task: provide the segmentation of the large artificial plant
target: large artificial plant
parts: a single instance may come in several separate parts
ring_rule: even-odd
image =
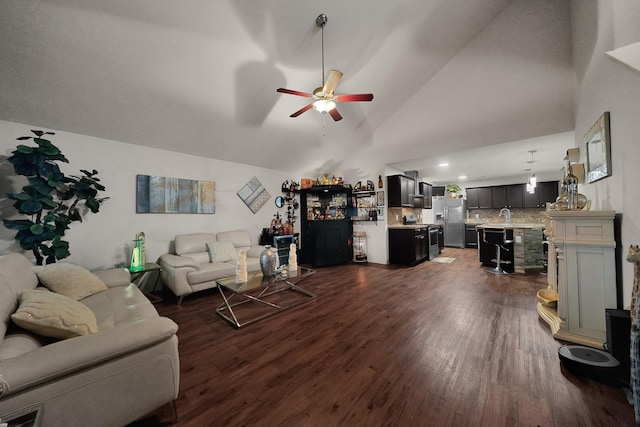
[[[32,251],[38,265],[53,263],[70,255],[69,244],[63,238],[71,223],[77,221],[82,222],[82,215],[88,210],[94,213],[98,213],[101,203],[109,198],[98,198],[98,193],[106,188],[98,182],[97,171],[81,170],[82,175],[73,175],[67,176],[61,172],[57,162],[69,163],[67,159],[56,146],[43,137],[55,133],[38,130],[31,130],[34,135],[16,138],[20,141],[33,139],[37,147],[19,144],[8,160],[13,166],[16,174],[27,177],[28,184],[22,188],[22,192],[6,194],[8,198],[16,202],[12,205],[22,214],[27,215],[30,219],[3,219],[5,227],[17,231],[15,238],[23,249]]]

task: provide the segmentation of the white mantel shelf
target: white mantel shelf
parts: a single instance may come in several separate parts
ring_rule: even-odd
[[[538,304],[536,308],[540,318],[548,324],[554,337],[558,339],[598,348],[602,348],[606,338],[606,321],[605,308],[617,308],[614,227],[615,211],[546,211],[546,230],[549,242],[548,265],[548,287],[558,293],[557,309]]]

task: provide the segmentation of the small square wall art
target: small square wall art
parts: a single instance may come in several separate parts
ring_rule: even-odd
[[[250,181],[245,184],[237,193],[240,198],[254,214],[269,200],[270,196],[257,177],[253,177]]]

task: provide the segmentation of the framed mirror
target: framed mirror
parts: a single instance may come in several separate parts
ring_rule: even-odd
[[[586,145],[586,182],[591,183],[611,175],[611,158],[610,137],[609,112],[605,112],[594,124],[584,136],[584,141]]]
[[[275,198],[275,204],[278,208],[282,208],[284,206],[285,202],[284,198],[281,196],[279,196]]]

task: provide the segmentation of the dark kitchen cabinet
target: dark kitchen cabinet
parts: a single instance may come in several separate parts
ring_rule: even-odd
[[[392,229],[388,229],[389,247],[389,261],[391,264],[414,265],[428,258],[429,253],[428,236],[428,230],[425,226],[424,228],[414,228]]]
[[[467,188],[466,190],[467,204],[467,208],[470,209],[479,209],[480,207],[479,194],[479,188]]]
[[[492,194],[492,187],[479,187],[475,188],[466,188],[467,202],[467,209],[478,209],[491,208],[493,207],[492,202],[493,197]]]
[[[403,175],[391,175],[387,177],[388,207],[414,207],[415,185],[414,180]]]
[[[492,196],[492,191],[491,187],[479,187],[479,208],[483,209],[484,208],[491,208],[493,207]]]
[[[524,208],[524,202],[525,184],[514,184],[506,186],[507,200],[507,208]]]
[[[432,209],[432,203],[433,189],[432,185],[424,182],[420,182],[419,185],[419,193],[424,196],[422,208],[427,209]]]
[[[546,182],[538,182],[533,194],[526,191],[524,193],[524,208],[543,208],[546,206],[546,202],[551,202],[555,201],[558,195],[558,181],[550,181]]]
[[[492,198],[492,208],[500,208],[508,207],[507,186],[491,186]]]
[[[559,181],[550,181],[548,182],[543,182],[538,185],[540,193],[539,194],[539,202],[541,207],[546,207],[546,202],[555,202],[558,196],[558,191]]]

